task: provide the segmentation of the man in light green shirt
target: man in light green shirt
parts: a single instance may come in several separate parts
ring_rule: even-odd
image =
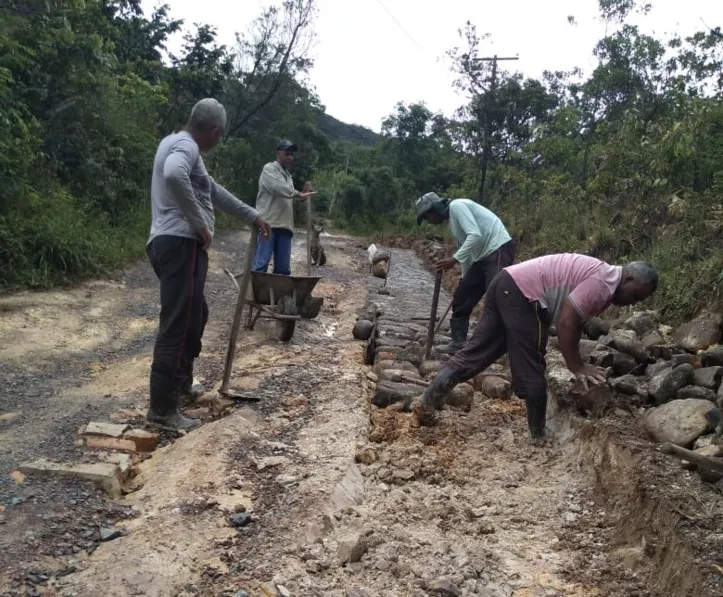
[[[450,324],[452,340],[450,344],[440,350],[452,355],[466,343],[470,317],[474,308],[484,295],[490,282],[502,269],[513,264],[515,255],[514,243],[501,220],[491,211],[469,199],[443,199],[430,191],[417,200],[416,207],[418,226],[424,220],[433,225],[438,225],[447,222],[458,249],[452,257],[439,260],[435,265],[435,270],[441,272],[460,264],[462,277],[453,296]]]

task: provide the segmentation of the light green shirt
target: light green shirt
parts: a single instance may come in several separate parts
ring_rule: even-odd
[[[467,272],[472,264],[481,260],[498,250],[501,246],[512,240],[501,220],[491,211],[471,200],[464,198],[452,200],[449,205],[449,229],[456,242],[458,249],[453,257],[460,263],[463,277]]]

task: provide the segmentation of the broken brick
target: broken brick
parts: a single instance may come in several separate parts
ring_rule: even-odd
[[[84,435],[93,435],[110,437],[115,438],[120,438],[129,427],[127,424],[120,424],[96,422],[89,422],[85,428]]]
[[[89,448],[103,450],[115,450],[132,452],[136,452],[136,444],[132,440],[112,437],[89,436],[85,438],[85,445]]]
[[[160,434],[141,429],[132,429],[125,432],[122,439],[132,441],[135,445],[136,452],[151,452],[155,450],[159,442],[159,435]]]
[[[117,464],[105,463],[81,464],[57,463],[51,462],[44,459],[21,465],[20,470],[25,473],[33,473],[83,478],[100,483],[112,497],[121,497],[120,469]]]

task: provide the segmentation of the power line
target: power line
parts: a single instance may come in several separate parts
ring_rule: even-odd
[[[385,5],[381,0],[377,0],[378,3],[396,24],[399,28],[419,49],[424,50],[424,49],[409,33],[398,20]]]

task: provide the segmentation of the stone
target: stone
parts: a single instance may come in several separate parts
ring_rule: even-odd
[[[372,464],[378,460],[378,455],[375,449],[369,446],[366,446],[357,452],[355,456],[355,461],[367,465]]]
[[[723,367],[719,366],[713,366],[711,367],[704,367],[695,370],[693,374],[693,383],[696,385],[713,390],[717,390],[721,384],[721,379],[723,376]]]
[[[472,381],[476,390],[486,396],[493,399],[501,399],[505,400],[511,398],[512,394],[512,383],[507,379],[495,376],[485,375],[477,375]]]
[[[119,537],[122,535],[121,531],[117,529],[110,528],[104,527],[100,527],[100,540],[103,542],[110,541]]]
[[[290,459],[286,457],[282,456],[273,456],[269,457],[262,458],[256,461],[255,462],[257,470],[261,471],[267,468],[271,468],[279,466],[283,466],[290,463]]]
[[[722,383],[718,390],[717,395],[717,406],[721,409],[723,410],[723,385]]]
[[[621,393],[631,395],[638,393],[638,379],[636,376],[628,374],[618,378],[613,379],[611,382],[613,389]]]
[[[421,381],[421,376],[417,373],[406,370],[384,369],[379,374],[378,379],[400,383],[404,383],[411,379],[417,379]]]
[[[232,525],[237,528],[241,528],[247,526],[252,520],[250,515],[246,512],[238,512],[230,515],[230,521]]]
[[[113,453],[105,457],[106,462],[112,463],[118,465],[122,479],[125,480],[129,477],[133,466],[133,458],[129,454]]]
[[[718,366],[723,366],[723,346],[717,346],[706,351],[701,354],[701,364],[703,367]]]
[[[13,471],[8,475],[15,485],[19,485],[23,483],[25,479],[25,477],[24,473],[18,470],[14,471]]]
[[[634,336],[633,331],[626,331],[633,336],[631,339],[625,334],[626,330],[617,330],[607,336],[604,341],[601,337],[600,342],[609,346],[622,353],[632,356],[639,363],[647,365],[651,359],[645,347]]]
[[[460,383],[446,394],[445,399],[446,404],[453,407],[461,409],[467,413],[471,408],[474,396],[474,388],[470,385],[466,383]]]
[[[352,334],[355,339],[360,340],[367,340],[371,337],[373,330],[374,326],[373,322],[365,319],[359,319],[355,324],[352,330]]]
[[[338,510],[351,506],[359,505],[363,502],[365,493],[364,486],[364,480],[358,466],[353,462],[346,470],[344,475],[340,481],[336,486],[330,498],[330,504],[332,512]]]
[[[694,398],[699,399],[708,400],[714,404],[716,403],[717,397],[716,392],[707,388],[702,387],[700,386],[690,385],[679,389],[676,393],[676,398],[681,399]]]
[[[359,562],[368,550],[369,546],[364,536],[360,534],[350,535],[340,541],[337,548],[337,559],[341,565],[352,563]]]
[[[428,592],[434,595],[438,595],[444,597],[457,597],[462,595],[462,591],[450,580],[445,578],[437,579],[429,583],[428,588]]]
[[[371,371],[367,372],[366,377],[369,381],[371,381],[375,383],[379,381],[379,376]]]
[[[654,363],[652,363],[646,367],[645,374],[651,377],[653,377],[659,373],[667,369],[672,369],[672,362],[663,360],[659,360]]]
[[[721,325],[723,325],[723,316],[718,313],[704,312],[691,321],[683,324],[676,329],[673,335],[674,341],[683,348],[691,352],[697,352],[708,348],[712,345],[717,344],[721,339]]]
[[[723,450],[719,445],[710,443],[710,445],[703,447],[694,449],[695,452],[704,456],[712,458],[716,458],[720,457]]]
[[[106,450],[113,450],[129,452],[136,452],[136,444],[132,441],[127,439],[111,437],[89,436],[82,439],[85,446],[91,449]]]
[[[249,597],[249,595],[246,591],[240,590],[240,591],[235,592],[233,597]]]
[[[404,361],[388,360],[383,360],[378,362],[376,369],[377,374],[380,374],[382,370],[389,369],[407,371],[415,374],[419,374],[418,369],[412,363]]]
[[[111,496],[117,498],[121,496],[121,477],[118,465],[110,463],[78,464],[60,463],[51,462],[44,459],[40,459],[33,462],[21,465],[20,470],[25,473],[46,474],[82,478],[100,483]]]
[[[290,592],[285,586],[281,584],[277,584],[276,586],[279,593],[280,593],[281,597],[291,597],[291,593]]]
[[[0,423],[9,423],[19,417],[23,413],[20,411],[16,411],[12,412],[8,412],[0,414]]]
[[[678,353],[680,354],[675,354],[671,356],[671,360],[673,367],[678,366],[682,364],[693,364],[694,360],[694,355],[687,353]]]
[[[656,330],[652,330],[642,335],[640,340],[641,344],[645,349],[649,349],[655,346],[661,346],[665,344],[665,341],[661,334]]]
[[[709,424],[704,415],[713,408],[709,400],[691,399],[683,400],[673,400],[660,406],[649,409],[643,414],[643,423],[647,431],[659,442],[668,442],[684,447],[690,447],[695,440],[709,430]]]
[[[599,317],[590,317],[584,325],[583,329],[586,335],[592,340],[596,340],[602,336],[607,335],[610,331],[612,326],[612,322],[600,319]]]
[[[406,384],[393,382],[384,380],[378,383],[371,401],[373,405],[383,408],[395,403],[404,401],[409,398],[413,398],[423,394],[424,387],[414,384]]]
[[[115,438],[119,438],[123,436],[123,434],[130,426],[126,424],[95,422],[89,422],[86,426],[83,435],[95,435]]]
[[[668,402],[674,398],[678,390],[688,385],[692,379],[693,373],[693,367],[688,364],[684,364],[671,369],[666,369],[657,374],[650,380],[649,387],[649,393],[653,397],[655,404],[659,405]]]
[[[715,435],[705,435],[698,438],[695,442],[693,446],[694,450],[697,450],[704,447],[711,445],[713,442]]]
[[[159,443],[160,437],[158,433],[152,432],[142,429],[132,429],[127,431],[123,435],[123,439],[132,441],[135,445],[136,451],[145,453],[154,451]]]
[[[424,378],[427,378],[432,375],[436,375],[440,371],[442,367],[441,361],[433,360],[424,361],[420,364],[419,371]]]
[[[670,360],[673,354],[676,354],[680,349],[677,345],[671,344],[663,344],[661,345],[646,346],[649,353],[653,358],[666,360]]]
[[[657,325],[653,318],[646,313],[642,313],[637,313],[626,320],[623,324],[624,327],[635,332],[637,336],[643,336],[647,333],[654,331],[657,331]]]
[[[414,479],[415,475],[414,471],[408,470],[395,470],[392,474],[392,479],[400,481],[409,481]]]
[[[259,587],[263,597],[281,597],[281,596],[275,584],[271,583],[265,583]]]
[[[380,278],[382,279],[386,279],[388,272],[388,261],[379,261],[373,265],[372,269],[372,273],[374,277]]]
[[[613,355],[613,360],[612,365],[614,374],[620,376],[630,374],[638,365],[636,359],[631,355],[616,351]]]
[[[370,593],[364,589],[353,587],[355,588],[346,588],[346,597],[371,597]]]
[[[589,362],[591,357],[597,350],[599,346],[599,343],[594,341],[585,339],[581,339],[579,342],[579,346],[580,354],[584,362]],[[557,344],[557,339],[554,343],[551,342],[552,345]]]

